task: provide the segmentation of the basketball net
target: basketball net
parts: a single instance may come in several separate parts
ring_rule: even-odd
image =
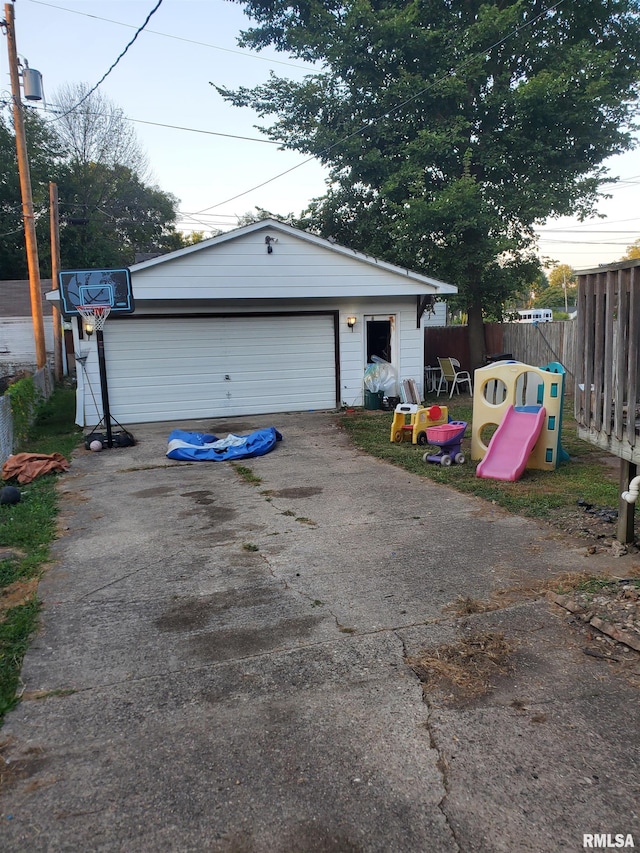
[[[101,331],[104,327],[107,318],[111,310],[111,306],[107,305],[96,305],[92,306],[77,306],[77,311],[85,319],[85,331],[89,336],[95,331]]]

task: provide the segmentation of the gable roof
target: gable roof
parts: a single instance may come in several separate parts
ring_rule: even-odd
[[[271,218],[267,218],[173,252],[133,265],[130,269],[135,282],[136,299],[140,296],[138,288],[150,283],[149,276],[156,272],[162,276],[164,266],[173,268],[173,275],[177,273],[176,265],[187,266],[192,262],[201,266],[206,266],[205,257],[210,256],[212,261],[217,253],[225,253],[225,249],[238,242],[249,245],[247,237],[261,237],[261,232],[268,232],[265,237],[274,235],[271,240],[275,243],[279,237],[285,237],[307,246],[310,251],[330,253],[336,260],[368,267],[372,275],[383,273],[387,286],[392,285],[392,291],[401,291],[407,294],[436,294],[440,295],[457,293],[457,287],[432,277],[415,272],[348,248]],[[362,275],[356,286],[354,280],[354,290],[350,293],[349,278],[340,282],[339,296],[362,295]],[[261,254],[267,251],[268,241],[259,239]],[[189,296],[181,287],[181,296]],[[332,295],[328,292],[316,295]],[[235,293],[240,296],[249,294]]]

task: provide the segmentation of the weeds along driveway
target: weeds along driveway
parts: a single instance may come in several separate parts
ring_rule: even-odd
[[[560,539],[548,529],[354,451],[333,413],[308,413],[240,420],[133,427],[138,446],[92,454],[80,449],[61,485],[61,531],[53,564],[41,582],[42,627],[24,661],[24,699],[4,725],[0,836],[9,850],[246,851],[288,853],[323,851],[548,851],[582,849],[583,832],[635,832],[639,842],[637,743],[627,735],[637,724],[637,659],[613,664],[583,653],[584,637],[546,603],[526,593],[563,572],[631,568],[633,558],[585,557],[585,546]],[[274,425],[285,438],[270,455],[240,463],[174,463],[165,458],[167,434],[174,426],[224,435]],[[425,650],[445,658],[444,646],[469,648],[499,636],[504,654],[470,678],[471,655],[464,679],[421,686],[416,659]],[[510,589],[500,610],[457,617],[447,607],[461,597],[486,600]]]

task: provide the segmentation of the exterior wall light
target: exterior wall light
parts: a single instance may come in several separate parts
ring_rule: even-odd
[[[353,333],[353,329],[356,323],[356,319],[358,319],[354,316],[351,316],[347,317],[347,325]]]

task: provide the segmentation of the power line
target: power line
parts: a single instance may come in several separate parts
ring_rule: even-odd
[[[202,129],[180,126],[146,120],[135,119],[122,115],[125,120],[133,123],[142,124],[188,132],[216,136],[274,145],[282,145],[276,141],[220,132],[216,132]],[[96,117],[108,117],[109,114],[93,112],[89,116]],[[49,105],[49,109],[44,110],[44,112],[50,111],[55,113],[54,105]],[[53,124],[58,118],[50,120],[49,124]]]
[[[107,77],[115,68],[128,51],[153,15],[162,4],[163,0],[158,0],[153,9],[150,11],[142,25],[136,31],[133,37],[102,77],[81,99],[78,103],[56,119],[59,120],[68,115],[84,103],[97,89],[104,81]]]
[[[469,57],[453,69],[432,82],[407,99],[381,115],[367,122],[351,133],[314,155],[305,159],[298,164],[252,188],[223,201],[207,207],[197,213],[202,213],[230,202],[249,194],[286,175],[317,158],[328,153],[334,148],[348,141],[384,119],[388,118],[447,79],[453,76],[478,58],[486,55],[517,34],[522,30],[532,25],[562,4],[563,0],[557,2],[543,10],[536,16],[515,28],[505,36],[487,48]]]
[[[591,241],[569,240],[548,238],[546,239],[542,238],[539,242],[567,245],[598,246],[615,246],[624,247],[628,245],[628,241]]]
[[[146,29],[146,33],[160,36],[166,38],[233,54],[274,64],[278,64],[309,71],[311,66],[305,66],[298,64],[266,57],[247,51],[237,50],[216,45],[150,29]],[[60,6],[40,0],[28,0],[32,3],[105,22],[133,29],[134,25]]]

